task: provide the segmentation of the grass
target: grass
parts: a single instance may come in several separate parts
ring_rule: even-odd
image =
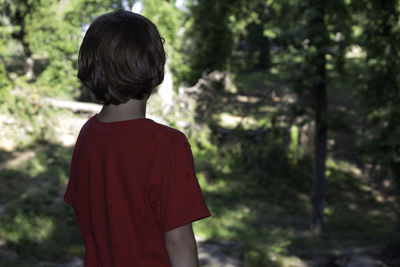
[[[365,184],[354,176],[350,168],[341,166],[332,165],[328,166],[328,187],[327,206],[325,216],[326,225],[324,233],[318,237],[313,234],[309,226],[311,210],[309,194],[290,188],[290,182],[282,179],[280,187],[268,186],[260,187],[250,175],[236,175],[230,172],[229,177],[221,176],[213,185],[207,184],[203,174],[199,175],[202,187],[208,204],[212,213],[212,217],[195,223],[195,232],[209,240],[228,240],[237,242],[242,259],[251,266],[260,260],[260,266],[273,266],[271,265],[261,265],[271,261],[277,264],[292,256],[291,252],[300,249],[330,249],[376,245],[383,244],[390,239],[394,231],[394,222],[393,213],[387,203],[377,203],[368,191],[363,190]],[[271,251],[277,257],[276,261],[272,261]],[[373,210],[380,210],[374,214]],[[358,207],[354,209],[352,205]]]
[[[7,262],[7,257],[2,257],[1,266],[35,266],[40,262],[62,262],[67,260],[72,256],[82,256],[84,250],[72,209],[65,205],[62,200],[62,195],[67,179],[71,149],[54,144],[45,144],[45,149],[34,150],[34,156],[12,167],[4,169],[0,172],[0,180],[3,186],[1,192],[0,204],[4,210],[0,220],[0,241],[3,245],[0,249],[0,253],[5,254],[15,252],[18,256],[18,261],[11,259]]]

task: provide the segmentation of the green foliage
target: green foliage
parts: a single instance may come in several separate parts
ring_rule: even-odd
[[[5,67],[4,60],[1,56],[0,58],[0,104],[4,104],[4,103],[6,99],[9,95],[9,92],[11,87],[11,83],[8,78],[7,75]]]
[[[48,64],[44,70],[40,75],[37,82],[40,86],[44,88],[43,93],[54,96],[60,94],[77,96],[79,83],[76,77],[77,65],[76,61],[81,32],[80,27],[76,27],[69,22],[65,17],[67,10],[65,6],[53,1],[49,1],[43,3],[27,22],[30,26],[27,38],[34,52],[49,58]]]
[[[298,161],[302,154],[302,149],[299,145],[299,127],[295,125],[292,125],[290,129],[290,141],[289,152],[288,156],[291,161],[292,164],[297,164]]]
[[[192,55],[191,64],[191,68],[193,72],[193,78],[198,78],[203,71],[222,70],[226,69],[234,44],[233,32],[236,20],[235,15],[236,6],[240,6],[241,1],[231,1],[225,0],[216,2],[211,0],[201,0],[193,3],[190,8],[192,15],[188,34],[192,38],[194,43],[191,51]]]
[[[0,24],[0,56],[0,69],[0,104],[3,105],[5,100],[9,95],[9,92],[11,88],[11,83],[7,75],[5,60],[4,56],[7,52],[7,41],[10,37],[11,31],[10,33],[10,29],[2,24]]]
[[[400,170],[400,106],[400,50],[398,49],[400,42],[400,3],[397,1],[385,1],[366,3],[364,1],[365,7],[359,11],[359,20],[364,33],[360,38],[360,42],[365,48],[367,52],[367,56],[364,61],[367,66],[368,75],[364,77],[362,81],[364,85],[361,89],[359,94],[365,108],[369,113],[369,123],[374,126],[369,132],[373,136],[368,142],[369,148],[376,153],[376,157],[371,158],[372,165],[380,165],[391,171],[392,176],[396,178],[397,184],[399,184]],[[383,177],[388,174],[384,171],[381,174]],[[398,210],[398,216],[400,219],[400,213]]]
[[[107,0],[72,0],[70,4],[67,6],[66,13],[66,17],[71,23],[75,27],[81,29],[91,23],[95,18],[104,13],[113,11],[121,6],[116,5],[116,3],[121,4],[121,1]]]
[[[167,63],[170,67],[173,74],[175,84],[179,84],[188,74],[190,69],[184,62],[184,52],[182,33],[185,25],[184,24],[187,14],[185,14],[174,5],[174,1],[156,0],[142,0],[143,8],[142,14],[149,18],[157,27],[161,35],[165,40],[165,47],[167,54]]]

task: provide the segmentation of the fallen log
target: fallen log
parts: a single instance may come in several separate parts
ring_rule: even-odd
[[[59,108],[68,109],[74,112],[98,113],[101,109],[103,105],[93,103],[81,102],[74,101],[62,100],[47,97],[43,97],[41,100],[42,103],[46,103],[51,105],[54,107]]]

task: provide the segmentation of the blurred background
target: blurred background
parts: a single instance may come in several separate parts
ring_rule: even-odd
[[[210,218],[196,222],[194,226],[199,245],[201,266],[298,266],[400,266],[400,211],[399,207],[400,153],[400,0],[334,0],[108,0],[0,0],[0,266],[82,266],[84,248],[73,212],[62,200],[68,177],[71,155],[76,137],[84,122],[100,110],[100,106],[76,78],[78,47],[91,21],[100,14],[119,9],[142,13],[155,23],[164,38],[168,57],[165,80],[149,101],[149,117],[182,130],[189,138],[196,162],[197,175],[212,214]]]

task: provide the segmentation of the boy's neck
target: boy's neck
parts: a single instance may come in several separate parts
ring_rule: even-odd
[[[141,100],[132,99],[125,103],[117,105],[113,105],[111,104],[107,105],[103,105],[102,109],[98,115],[98,119],[103,122],[111,122],[127,120],[145,118],[146,112],[146,107],[147,97]]]

